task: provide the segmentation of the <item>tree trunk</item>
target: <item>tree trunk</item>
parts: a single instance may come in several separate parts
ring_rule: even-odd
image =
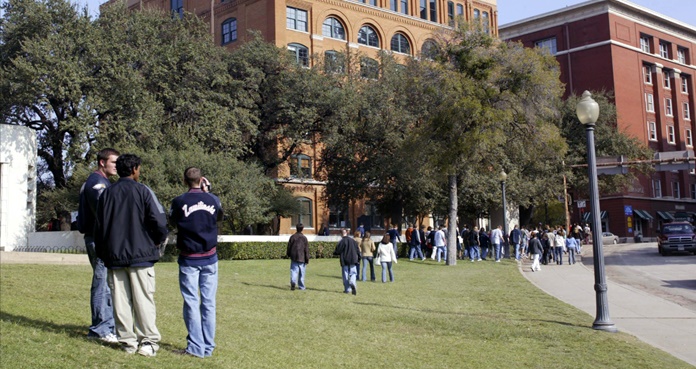
[[[448,224],[447,257],[446,265],[457,265],[457,213],[458,209],[457,188],[457,176],[454,174],[448,175],[450,205],[449,206]]]

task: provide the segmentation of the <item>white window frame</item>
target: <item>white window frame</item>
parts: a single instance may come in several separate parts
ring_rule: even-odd
[[[308,26],[309,20],[308,15],[308,11],[303,9],[287,6],[286,9],[286,25],[287,29],[295,30],[302,32],[308,32]],[[289,26],[288,23],[289,20],[292,20],[294,26]],[[300,19],[299,14],[304,14],[304,20]],[[291,19],[289,16],[291,12],[295,15]],[[303,24],[305,29],[299,28]]]
[[[676,144],[676,138],[675,129],[673,125],[668,125],[667,128],[668,143],[671,144]]]
[[[691,147],[693,146],[693,142],[692,133],[691,129],[686,129],[685,132],[685,140],[686,146]]]
[[[535,47],[543,49],[548,50],[551,55],[556,55],[557,53],[557,40],[555,36],[553,37],[548,38],[540,40],[539,40],[534,43]]]
[[[671,89],[671,72],[669,71],[663,71],[663,87],[666,89]]]
[[[669,43],[668,43],[664,41],[660,41],[659,44],[660,56],[666,59],[669,59]]]
[[[684,102],[682,103],[682,107],[683,119],[686,120],[691,120],[690,113],[690,106],[688,102]]]
[[[677,52],[677,61],[682,64],[686,64],[686,49],[681,47],[678,47]]]
[[[681,198],[680,191],[680,184],[678,181],[674,181],[672,182],[673,186],[672,191],[673,198],[677,199]]]
[[[673,110],[672,99],[670,98],[665,98],[665,112],[666,116],[668,116],[672,117],[673,115]]]
[[[656,123],[651,121],[648,121],[648,139],[651,141],[657,141],[657,134]]]
[[[688,94],[688,78],[687,78],[683,76],[681,78],[681,92],[684,94]]]
[[[647,53],[650,53],[650,37],[641,35],[640,38],[640,46],[641,50]]]
[[[644,82],[645,84],[649,84],[652,85],[652,66],[646,65],[643,66]]]
[[[656,198],[662,198],[661,183],[662,182],[658,179],[652,181],[653,187],[653,197]]]
[[[649,112],[653,113],[655,112],[654,105],[654,99],[652,94],[648,93],[645,94],[646,104],[646,111]]]

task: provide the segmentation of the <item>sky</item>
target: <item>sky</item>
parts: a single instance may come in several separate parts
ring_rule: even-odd
[[[558,10],[567,6],[585,2],[585,0],[497,0],[499,20],[499,25],[505,24],[551,11]],[[632,2],[636,4],[688,24],[696,28],[696,0],[633,0]],[[99,5],[107,0],[73,0],[80,5],[87,5],[92,15],[98,15],[99,9]]]

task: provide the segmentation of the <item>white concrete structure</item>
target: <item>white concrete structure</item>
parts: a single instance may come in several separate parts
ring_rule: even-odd
[[[35,131],[27,127],[11,125],[0,124],[0,248],[10,252],[17,247],[23,247],[27,245],[28,233],[34,230],[35,224],[36,198],[36,178],[37,144]]]

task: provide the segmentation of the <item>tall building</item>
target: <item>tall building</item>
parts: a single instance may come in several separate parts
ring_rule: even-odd
[[[560,64],[561,78],[566,85],[566,95],[573,94],[580,95],[585,90],[605,90],[614,92],[618,129],[643,141],[661,157],[693,155],[694,125],[694,82],[696,67],[693,63],[696,44],[696,28],[625,0],[592,0],[501,26],[498,31],[501,38],[521,42],[526,46],[544,48],[554,55]],[[635,181],[625,193],[601,196],[602,228],[623,237],[632,237],[638,233],[652,238],[662,222],[678,217],[690,218],[696,211],[696,171],[688,169],[656,171]],[[585,208],[578,208],[577,201],[574,205],[574,221],[581,221]]]
[[[358,52],[363,56],[360,66],[368,71],[377,64],[376,56],[380,50],[387,50],[403,57],[417,57],[442,30],[451,29],[460,19],[481,24],[484,30],[497,37],[497,13],[496,0],[229,0],[219,1],[191,0],[125,0],[128,9],[154,8],[170,10],[174,16],[183,16],[184,12],[192,12],[209,24],[216,45],[233,49],[248,39],[249,30],[259,31],[265,40],[287,48],[300,64],[307,66],[314,64],[313,55],[328,56],[339,51]],[[294,156],[287,166],[279,168],[274,175],[280,183],[292,190],[301,205],[302,211],[292,218],[279,219],[274,226],[281,234],[294,233],[294,224],[301,221],[305,226],[305,233],[319,233],[325,224],[335,233],[342,227],[356,227],[360,222],[380,233],[386,220],[378,212],[374,203],[365,201],[329,208],[323,198],[326,183],[314,179],[320,152],[319,146],[308,144]],[[124,0],[110,0],[108,4]]]

